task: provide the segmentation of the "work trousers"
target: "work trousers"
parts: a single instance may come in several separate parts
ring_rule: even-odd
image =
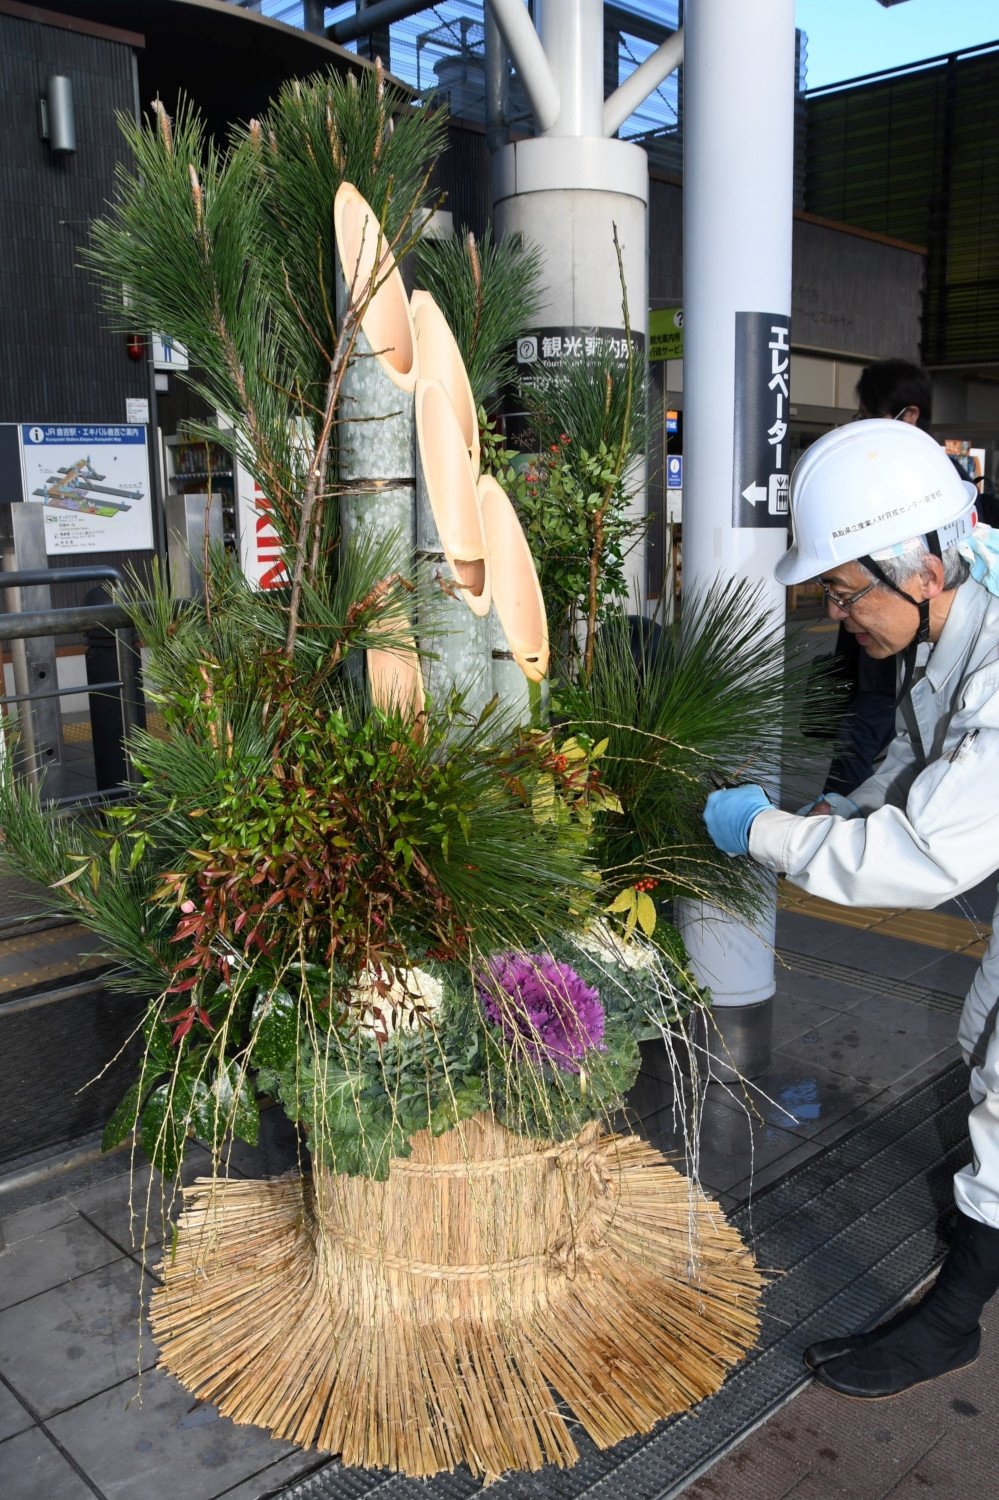
[[[980,982],[995,966],[988,961],[996,942],[994,938],[987,956],[966,999],[959,1027],[959,1041],[966,1060],[971,1068],[969,1087],[972,1104],[969,1126],[973,1155],[972,1163],[957,1173],[954,1180],[955,1199],[960,1212],[994,1227],[999,1227],[999,1000]]]

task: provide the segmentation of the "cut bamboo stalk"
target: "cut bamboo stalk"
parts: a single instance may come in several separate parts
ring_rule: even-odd
[[[477,483],[490,566],[494,622],[491,626],[493,652],[509,652],[525,676],[533,682],[540,682],[547,674],[549,662],[549,641],[547,615],[534,561],[528,542],[510,499],[494,477],[484,474]]]
[[[493,695],[488,618],[473,614],[454,590],[449,565],[442,552],[428,553],[418,553],[416,572],[420,584],[417,629],[427,693],[434,704],[445,705],[455,691],[463,695],[465,712],[475,717],[480,715]]]
[[[415,329],[403,281],[373,210],[354,186],[344,182],[336,193],[333,214],[337,254],[336,307],[341,324],[349,305],[362,303],[374,282],[376,288],[363,315],[353,351],[341,384],[338,438],[341,480],[410,479],[414,477],[413,396],[418,376]]]
[[[452,331],[442,311],[430,293],[423,290],[415,290],[411,298],[411,307],[415,329],[420,377],[438,381],[444,386],[456,414],[475,475],[479,475],[480,455],[480,440],[476,405],[465,365]]]
[[[411,483],[389,484],[377,480],[345,487],[340,496],[340,514],[344,540],[348,547],[355,543],[389,544],[387,561],[390,570],[409,578],[413,568],[413,557],[416,538],[415,485]]]
[[[503,712],[504,720],[516,725],[529,725],[534,719],[531,697],[531,683],[511,654],[493,648],[491,655],[491,688]]]
[[[456,589],[472,614],[484,618],[488,613],[491,601],[490,571],[481,509],[476,488],[476,481],[460,424],[443,384],[421,379],[416,384],[415,415],[417,442],[417,549],[445,555]]]

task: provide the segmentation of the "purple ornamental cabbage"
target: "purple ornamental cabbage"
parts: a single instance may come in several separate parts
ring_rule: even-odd
[[[522,1038],[525,1052],[537,1062],[550,1062],[564,1072],[579,1073],[579,1060],[591,1048],[603,1049],[605,1012],[597,990],[587,985],[571,967],[546,955],[519,955],[508,953],[492,957],[477,985],[487,1020],[500,1027],[508,1041]]]

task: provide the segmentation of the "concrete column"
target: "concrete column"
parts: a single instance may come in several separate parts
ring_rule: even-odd
[[[537,29],[558,89],[560,105],[556,121],[545,133],[550,136],[586,137],[603,135],[604,56],[603,0],[536,0],[535,11]]]
[[[750,6],[742,0],[701,0],[686,10],[684,61],[684,426],[683,585],[685,595],[732,576],[763,587],[769,626],[784,621],[784,591],[773,579],[773,567],[786,546],[788,449],[780,427],[790,419],[786,389],[791,285],[795,36],[793,0]],[[698,904],[686,905],[681,927],[698,978],[711,989],[722,1029],[731,1033],[733,1060],[747,1071],[760,1071],[769,1054],[769,1004],[775,988],[773,960],[774,907],[752,931]],[[725,1013],[735,1007],[756,1007],[756,1017]]]
[[[497,235],[519,234],[544,250],[542,326],[560,330],[598,328],[620,334],[624,327],[621,284],[614,248],[615,226],[621,247],[632,332],[647,336],[648,280],[647,212],[648,158],[640,147],[614,139],[544,136],[507,145],[494,159],[494,218]],[[646,545],[644,536],[626,560],[629,596],[647,597]],[[629,476],[636,489],[633,507],[637,516],[645,515],[644,462]]]

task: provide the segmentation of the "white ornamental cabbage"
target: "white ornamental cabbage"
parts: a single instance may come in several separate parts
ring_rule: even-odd
[[[418,968],[397,970],[390,983],[384,972],[368,965],[354,989],[353,996],[359,1012],[359,1031],[362,1036],[381,1042],[397,1032],[413,1032],[426,1025],[433,1026],[433,1016],[443,1003],[443,984],[433,974]]]
[[[641,941],[636,937],[625,942],[603,919],[597,919],[576,940],[579,946],[598,960],[615,963],[635,972],[646,971],[656,964],[658,956],[654,947]]]

